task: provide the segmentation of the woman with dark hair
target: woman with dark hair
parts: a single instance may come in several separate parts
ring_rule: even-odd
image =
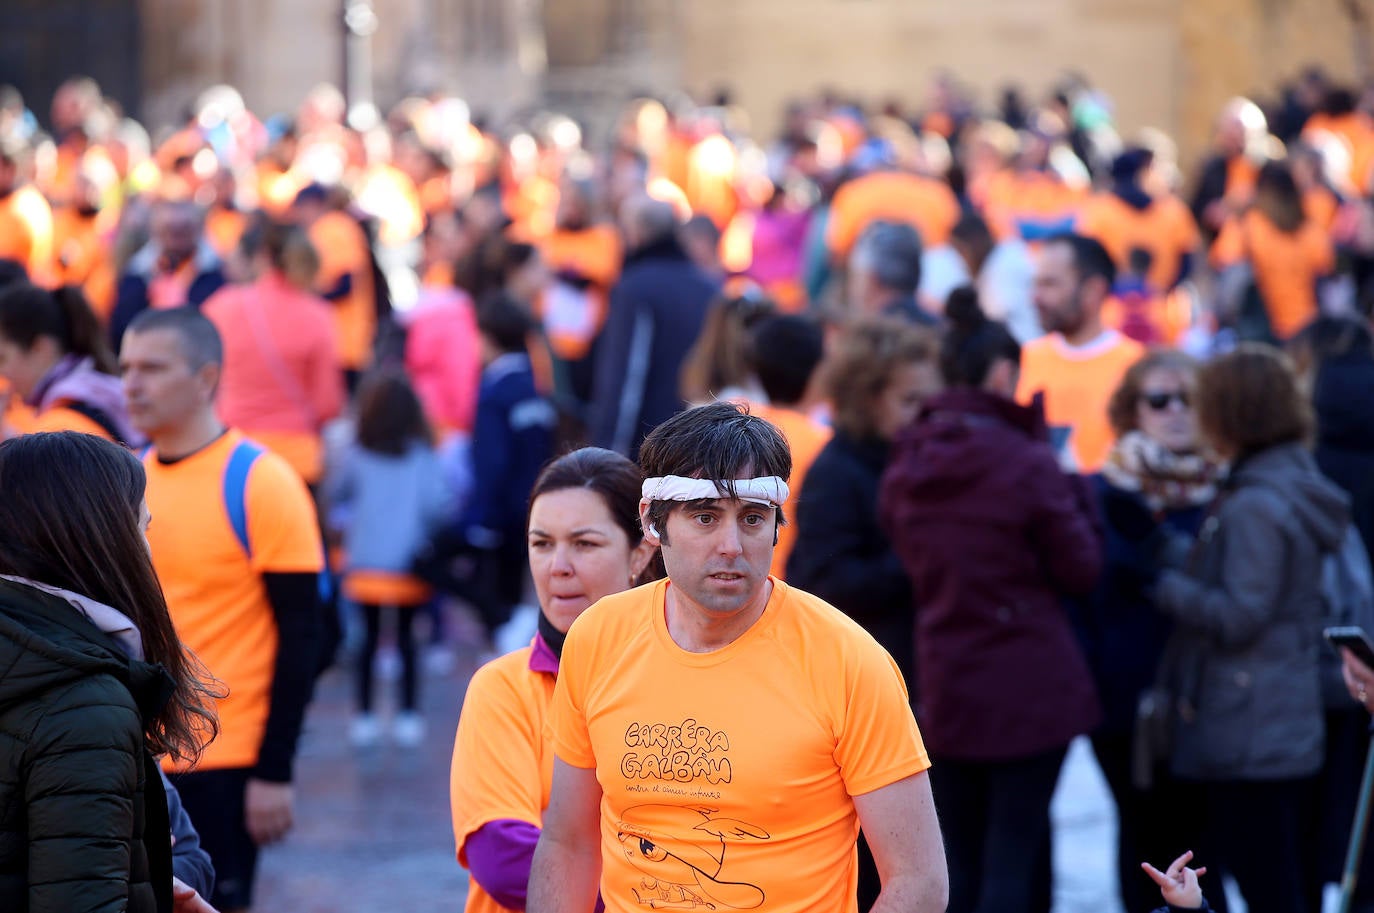
[[[930,779],[942,817],[950,874],[950,913],[1025,913],[1048,908],[1050,892],[1050,802],[1069,742],[1098,723],[1099,712],[1091,678],[1061,599],[1090,592],[1099,575],[1101,554],[1089,492],[1059,469],[1039,402],[1024,407],[1015,401],[1021,347],[1003,324],[987,320],[971,288],[952,292],[945,313],[950,326],[941,347],[940,366],[947,390],[927,401],[915,425],[898,436],[881,488],[878,513],[912,581],[916,610],[915,662],[917,715],[935,764]]]
[[[129,422],[115,358],[108,347],[103,330],[78,287],[68,285],[52,291],[22,281],[5,287],[0,293],[0,375],[33,411],[33,419],[25,428],[9,428],[0,419],[0,439],[22,432],[71,430],[91,433],[132,447],[144,440]],[[6,394],[0,394],[0,416],[5,413]]]
[[[131,453],[92,435],[64,432],[26,435],[0,444],[0,627],[0,803],[0,909],[50,913],[78,911],[172,911],[173,871],[168,808],[156,759],[161,754],[192,762],[218,730],[209,703],[214,695],[177,638],[148,553],[144,469]]]
[[[1169,859],[1198,844],[1200,796],[1171,777],[1164,765],[1152,770],[1149,783],[1134,778],[1136,713],[1141,697],[1153,685],[1172,622],[1150,600],[1150,591],[1160,571],[1160,543],[1169,536],[1195,537],[1218,490],[1220,468],[1202,452],[1194,409],[1198,363],[1188,355],[1168,348],[1151,350],[1128,369],[1109,402],[1108,415],[1117,439],[1100,474],[1092,478],[1104,519],[1104,566],[1100,584],[1079,615],[1080,633],[1104,710],[1104,719],[1092,736],[1092,747],[1116,804],[1119,822],[1117,848],[1118,875],[1123,904],[1128,913],[1148,913],[1158,907],[1158,890],[1140,875],[1139,861]],[[1205,887],[1219,909],[1225,901],[1218,874]]]
[[[1262,166],[1256,182],[1254,203],[1244,212],[1226,222],[1211,251],[1212,265],[1221,271],[1248,264],[1251,274],[1247,283],[1235,282],[1234,299],[1224,305],[1235,309],[1242,337],[1259,341],[1287,340],[1318,314],[1317,283],[1334,268],[1334,251],[1327,232],[1304,214],[1302,197],[1288,163],[1273,161]]]
[[[900,668],[909,693],[916,693],[913,672],[913,607],[910,580],[879,522],[878,487],[894,438],[914,421],[923,404],[942,387],[937,361],[938,340],[932,332],[900,320],[876,319],[855,323],[843,331],[820,371],[833,407],[834,436],[821,449],[802,482],[794,521],[798,532],[787,565],[787,583],[822,598],[858,622],[887,650]],[[876,901],[882,884],[867,841],[861,838],[858,894],[860,910],[868,910]]]
[[[1173,715],[1170,760],[1174,776],[1204,784],[1208,861],[1232,873],[1252,913],[1313,913],[1306,893],[1312,854],[1306,838],[1315,822],[1314,779],[1323,765],[1323,708],[1319,669],[1323,558],[1340,546],[1350,519],[1345,494],[1322,476],[1306,446],[1312,431],[1312,412],[1289,362],[1269,346],[1244,345],[1204,366],[1199,373],[1196,406],[1199,429],[1210,450],[1232,466],[1214,511],[1203,526],[1184,571],[1164,570],[1155,588],[1156,604],[1173,618],[1174,628],[1165,650],[1161,675]]]
[[[616,452],[586,447],[554,460],[541,471],[531,493],[527,524],[529,563],[540,608],[538,632],[531,646],[488,663],[476,672],[468,687],[456,737],[451,772],[451,801],[458,860],[471,872],[466,913],[489,913],[524,910],[530,867],[551,788],[553,752],[545,730],[565,635],[576,618],[600,598],[662,576],[654,549],[644,541],[638,511],[643,478],[637,466]]]
[[[356,747],[372,747],[381,737],[381,726],[373,710],[373,672],[384,610],[395,611],[397,643],[402,661],[400,704],[392,732],[400,745],[413,748],[423,740],[424,728],[418,709],[417,658],[413,627],[416,611],[429,604],[433,596],[429,586],[411,572],[418,555],[451,512],[451,499],[422,405],[404,374],[380,371],[366,377],[358,389],[356,438],[331,469],[325,488],[329,524],[341,537],[345,555],[342,594],[362,609],[366,638],[356,658],[356,698],[358,714],[350,726],[350,739]]]

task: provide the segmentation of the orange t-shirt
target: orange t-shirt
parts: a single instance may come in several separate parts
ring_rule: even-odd
[[[262,579],[264,573],[318,573],[323,567],[323,552],[313,502],[302,480],[282,459],[267,451],[258,457],[248,474],[244,500],[251,557],[245,552],[231,526],[224,497],[223,477],[230,455],[245,436],[231,429],[209,446],[170,465],[161,463],[151,449],[145,459],[148,507],[153,519],[148,531],[153,560],[178,636],[230,693],[215,704],[222,731],[202,755],[198,770],[251,767],[256,764],[267,721],[278,639],[275,617]],[[186,770],[167,761],[166,770]]]
[[[39,284],[48,284],[53,276],[53,214],[48,203],[35,187],[24,185],[0,199],[0,259],[14,260],[24,265],[32,281]]]
[[[1282,232],[1258,211],[1252,210],[1237,219],[1227,221],[1213,246],[1211,254],[1213,265],[1220,269],[1248,260],[1254,270],[1255,282],[1266,306],[1274,333],[1281,339],[1289,338],[1317,316],[1316,281],[1335,267],[1335,254],[1330,238],[1322,228],[1308,220],[1293,234]]]
[[[554,752],[546,724],[554,693],[555,675],[529,669],[533,648],[527,647],[487,663],[474,674],[467,687],[454,744],[450,788],[451,809],[458,861],[467,867],[465,844],[468,838],[487,823],[501,819],[519,820],[539,827],[550,797]],[[470,879],[465,913],[501,913],[505,910],[474,879]]]
[[[750,410],[753,414],[770,422],[780,430],[790,446],[793,461],[792,474],[788,481],[789,496],[782,509],[789,522],[778,529],[778,542],[774,550],[771,572],[778,579],[785,579],[784,570],[797,538],[796,505],[808,471],[820,452],[832,437],[832,429],[815,421],[807,414],[791,408],[751,403]]]
[[[106,241],[100,235],[99,216],[89,218],[70,206],[54,210],[54,280],[57,285],[80,285],[92,309],[103,322],[107,322],[114,305],[117,278]]]
[[[1098,193],[1085,203],[1079,218],[1078,231],[1101,242],[1121,270],[1127,269],[1131,250],[1139,248],[1148,251],[1153,259],[1147,277],[1150,285],[1157,289],[1169,289],[1177,282],[1182,258],[1200,244],[1200,234],[1191,212],[1180,200],[1171,196],[1158,198],[1144,210],[1134,209],[1114,193]]]
[[[322,294],[336,288],[345,275],[351,276],[351,290],[341,298],[329,302],[334,315],[340,359],[343,367],[356,370],[366,368],[372,361],[372,345],[376,327],[376,308],[368,240],[361,227],[347,213],[329,212],[320,217],[309,230],[308,235],[320,258],[320,267],[315,286]]]
[[[930,763],[895,663],[861,627],[821,600],[777,580],[762,617],[732,644],[707,654],[687,653],[672,640],[665,619],[665,598],[672,583],[666,580],[602,599],[576,620],[568,634],[548,722],[556,756],[572,766],[594,770],[601,790],[601,895],[608,913],[638,913],[647,905],[688,909],[764,909],[777,913],[855,913],[857,814],[852,799],[924,771]]]
[[[1058,175],[1050,172],[1005,170],[989,176],[982,190],[984,201],[984,217],[997,240],[1019,237],[1028,242],[1039,242],[1054,234],[1072,230],[1086,196],[1085,190],[1067,185]]]
[[[559,358],[572,361],[585,357],[604,323],[607,311],[609,290],[619,276],[622,254],[619,234],[611,225],[595,225],[579,231],[556,230],[543,239],[540,245],[542,254],[550,270],[555,273],[566,273],[582,277],[591,283],[586,289],[578,289],[566,283],[557,282],[545,290],[540,303],[540,316],[552,349]]]
[[[56,405],[39,413],[31,413],[31,418],[24,429],[25,433],[70,431],[91,434],[114,442],[113,436],[99,424],[78,411],[60,405]]]
[[[217,326],[224,344],[223,372],[217,397],[217,413],[226,424],[241,429],[287,460],[309,484],[319,480],[322,470],[322,447],[319,434],[324,423],[338,415],[344,404],[344,388],[335,342],[335,326],[327,305],[314,295],[296,289],[278,275],[270,273],[250,285],[226,286],[207,299],[201,311]]]
[[[1115,439],[1108,417],[1108,404],[1127,369],[1144,354],[1144,347],[1114,330],[1107,330],[1095,340],[1082,347],[1071,347],[1060,333],[1052,333],[1023,345],[1021,370],[1017,399],[1028,403],[1037,392],[1044,392],[1046,419],[1051,426],[1070,428],[1069,444],[1080,473],[1092,473],[1102,467]]]
[[[205,235],[211,247],[221,260],[228,261],[234,254],[247,227],[247,215],[236,209],[216,206],[207,213],[205,223]]]
[[[1359,195],[1368,193],[1371,174],[1374,170],[1374,122],[1364,112],[1353,112],[1337,116],[1321,113],[1314,114],[1304,127],[1303,134],[1304,139],[1311,139],[1319,132],[1328,132],[1341,138],[1345,143],[1350,154],[1350,169],[1348,175],[1351,185]]]
[[[827,228],[827,246],[833,258],[840,260],[846,259],[865,227],[875,221],[884,220],[910,224],[919,232],[923,247],[927,249],[944,245],[960,216],[959,204],[949,186],[937,180],[906,172],[880,171],[856,179],[842,186],[834,196]]]

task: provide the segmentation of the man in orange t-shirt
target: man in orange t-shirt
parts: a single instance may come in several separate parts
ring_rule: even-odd
[[[53,234],[53,216],[49,204],[36,187],[22,182],[20,173],[21,153],[17,148],[0,141],[0,259],[13,260],[23,265],[34,282],[44,284],[52,280]]]
[[[1107,409],[1111,396],[1128,367],[1144,354],[1144,347],[1114,330],[1104,328],[1100,314],[1115,282],[1116,268],[1109,254],[1097,240],[1068,233],[1048,239],[1041,252],[1034,285],[1034,302],[1047,335],[1024,345],[1017,398],[1026,403],[1043,393],[1046,416],[1057,448],[1076,471],[1090,474],[1102,466],[1114,440]]]
[[[779,528],[770,571],[775,578],[784,579],[787,562],[797,539],[796,501],[811,466],[832,435],[831,429],[812,418],[808,411],[811,401],[812,379],[824,353],[823,331],[813,320],[797,315],[781,315],[765,319],[751,333],[751,364],[755,375],[768,399],[767,404],[751,404],[750,411],[776,426],[789,444],[793,462],[792,476],[788,479],[790,494],[783,506],[783,514],[789,522]]]
[[[555,751],[553,785],[531,871],[527,909],[548,913],[587,913],[600,895],[608,913],[637,913],[646,907],[688,909],[762,909],[779,913],[857,913],[856,839],[861,824],[882,870],[880,907],[933,913],[946,909],[948,878],[928,779],[928,758],[895,662],[862,629],[833,607],[767,575],[791,463],[786,442],[772,425],[728,403],[713,403],[680,413],[652,431],[639,453],[646,473],[640,512],[648,543],[660,546],[669,579],[600,600],[580,617],[568,632],[547,726]]]
[[[313,503],[303,483],[285,462],[220,423],[212,402],[223,364],[221,342],[212,322],[192,308],[144,311],[128,328],[120,356],[131,421],[153,441],[144,458],[149,512],[156,517],[148,532],[152,557],[178,636],[228,691],[215,705],[221,730],[193,768],[167,765],[218,871],[213,904],[226,913],[249,908],[258,847],[281,839],[291,827],[293,812],[292,769],[296,745],[317,668],[321,615],[317,594],[323,554]]]

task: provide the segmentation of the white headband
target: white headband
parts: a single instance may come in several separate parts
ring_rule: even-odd
[[[642,485],[642,498],[651,501],[657,500],[686,501],[730,498],[729,493],[721,490],[712,480],[675,476],[647,478]],[[779,477],[771,476],[758,478],[733,480],[735,495],[740,501],[781,507],[788,498],[789,490],[787,483]]]

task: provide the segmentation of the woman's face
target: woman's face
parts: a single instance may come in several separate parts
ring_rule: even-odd
[[[23,398],[28,399],[46,374],[59,359],[56,343],[50,338],[40,336],[27,350],[0,333],[0,376],[8,380],[15,393]]]
[[[150,510],[145,499],[140,505],[139,520],[139,529],[149,553],[150,557],[152,552],[151,545],[148,539],[148,530],[151,523],[151,515]]]
[[[915,421],[925,400],[939,391],[941,386],[938,370],[934,364],[928,362],[901,364],[892,373],[885,388],[879,393],[875,411],[875,430],[883,441],[893,441],[900,431]]]
[[[1139,430],[1148,437],[1175,453],[1194,452],[1198,445],[1198,429],[1192,403],[1194,387],[1192,373],[1171,368],[1159,368],[1147,372],[1143,378],[1136,405],[1136,417]]]
[[[647,564],[652,550],[645,542],[631,548],[625,531],[614,521],[601,495],[584,487],[547,492],[538,496],[532,505],[527,540],[530,567],[540,607],[556,629],[565,633],[576,618],[600,598],[628,589]]]

